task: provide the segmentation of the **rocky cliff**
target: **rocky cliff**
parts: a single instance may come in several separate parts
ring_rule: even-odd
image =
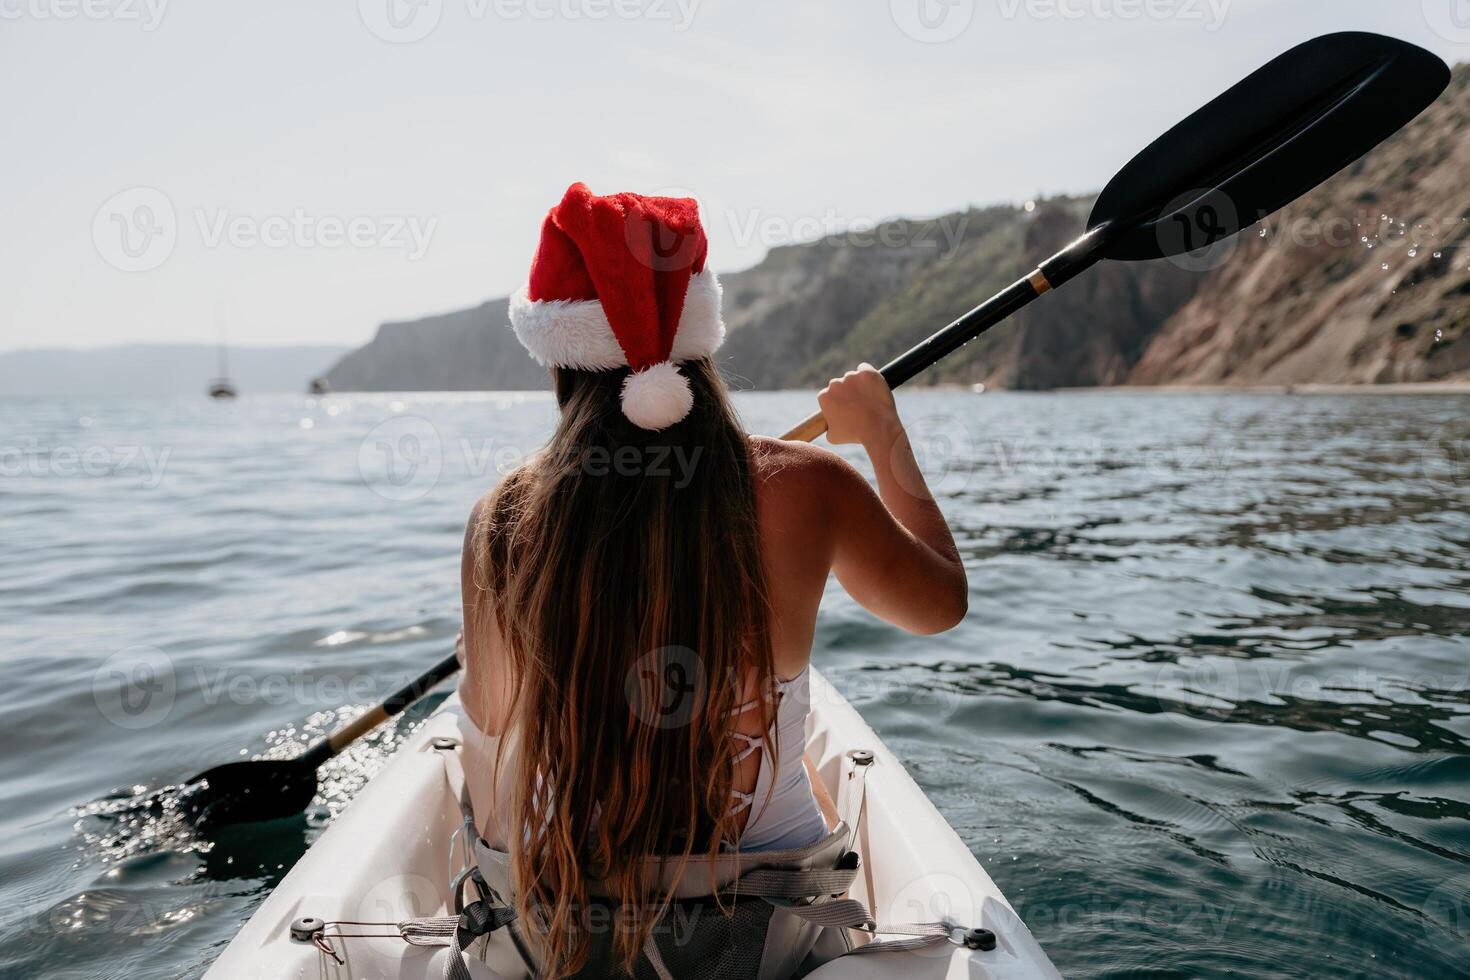
[[[547,375],[517,342],[508,324],[506,299],[496,299],[472,308],[411,321],[383,323],[370,343],[342,357],[325,375],[332,390],[388,391],[521,390],[547,387]]]
[[[1470,193],[1470,68],[1460,66],[1447,93],[1412,125],[1348,170],[1237,241],[1233,253],[1205,279],[1191,300],[1161,327],[1127,380],[1137,384],[1192,383],[1230,384],[1365,383],[1470,379]]]

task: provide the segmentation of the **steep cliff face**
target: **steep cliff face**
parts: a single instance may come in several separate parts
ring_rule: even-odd
[[[956,307],[951,305],[938,318],[911,306],[924,283],[941,283],[946,292],[976,293],[970,282],[953,281],[959,268],[970,268],[978,243],[989,242],[989,251],[1004,252],[999,243],[1018,241],[1020,210],[1007,207],[962,212],[928,220],[898,220],[861,234],[836,236],[813,243],[774,249],[763,263],[750,270],[724,277],[728,339],[720,360],[735,375],[757,388],[777,388],[808,384],[838,364],[845,369],[864,359],[875,360],[898,352],[905,341],[916,341],[951,318]]]
[[[507,319],[508,300],[496,299],[469,310],[457,311],[413,321],[384,323],[370,343],[342,357],[326,374],[327,382],[336,391],[524,390],[548,387],[547,372],[533,361],[515,339]]]
[[[1127,379],[1134,384],[1201,383],[1215,384],[1366,383],[1433,381],[1470,378],[1470,199],[1465,187],[1470,171],[1470,68],[1460,67],[1446,96],[1403,132],[1357,164],[1239,240],[1233,254],[1208,276],[1191,300],[1160,329]]]

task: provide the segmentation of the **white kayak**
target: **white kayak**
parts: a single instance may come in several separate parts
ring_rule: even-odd
[[[447,738],[468,743],[472,734],[454,695],[438,708],[311,847],[253,915],[206,974],[208,980],[394,980],[442,976],[444,949],[411,945],[392,935],[331,941],[332,956],[311,942],[292,938],[292,924],[307,917],[332,922],[392,922],[409,917],[448,915],[460,810],[433,742]],[[851,805],[843,798],[854,751],[871,751],[856,844],[862,869],[849,895],[864,902],[879,922],[946,919],[989,930],[996,940],[993,950],[946,944],[921,950],[841,957],[807,974],[819,980],[902,976],[909,980],[988,980],[992,978],[1059,978],[1058,972],[994,882],[900,764],[846,700],[813,669],[808,751],[840,809]],[[866,936],[852,935],[853,946],[867,942]]]

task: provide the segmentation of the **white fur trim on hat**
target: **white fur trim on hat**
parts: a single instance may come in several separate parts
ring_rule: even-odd
[[[681,374],[673,363],[666,361],[629,375],[623,382],[621,398],[623,414],[639,428],[656,431],[669,427],[684,419],[692,408],[693,398],[688,379]]]
[[[628,361],[613,332],[599,301],[531,301],[523,287],[510,298],[509,317],[517,338],[535,360],[544,365],[596,371],[628,366]],[[691,277],[670,359],[675,364],[711,355],[722,344],[725,331],[721,315],[722,288],[714,271],[707,269]]]

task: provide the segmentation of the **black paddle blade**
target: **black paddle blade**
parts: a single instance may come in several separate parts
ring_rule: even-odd
[[[316,769],[297,760],[243,761],[215,767],[190,780],[179,802],[179,810],[196,826],[207,829],[238,823],[272,820],[299,814],[310,804],[317,791]]]
[[[1088,226],[1113,225],[1102,257],[1125,260],[1145,260],[1195,251],[1220,241],[1267,217],[1351,164],[1408,123],[1439,96],[1450,80],[1449,68],[1435,55],[1409,43],[1369,33],[1339,33],[1309,41],[1279,57],[1174,127],[1133,159],[1100,194]]]

